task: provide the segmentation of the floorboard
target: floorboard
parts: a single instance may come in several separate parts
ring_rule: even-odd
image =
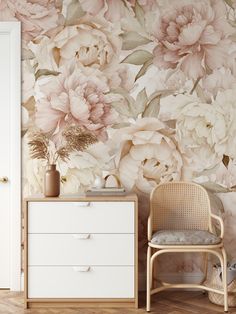
[[[190,291],[166,291],[152,297],[152,313],[159,314],[213,314],[224,313],[223,307],[215,305],[209,302],[206,294],[205,296],[202,292]],[[0,290],[0,314],[142,314],[146,313],[145,308],[145,294],[141,292],[140,296],[139,309],[98,309],[94,308],[88,309],[55,309],[57,308],[49,309],[36,309],[24,310],[23,293]],[[236,314],[236,308],[229,308],[229,314]]]

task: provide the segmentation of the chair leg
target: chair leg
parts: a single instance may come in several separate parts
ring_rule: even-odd
[[[203,253],[203,275],[204,275],[202,280],[201,280],[200,284],[204,284],[205,281],[207,277],[208,269],[208,253],[204,252],[206,253]],[[206,294],[206,290],[204,290],[201,292],[205,295]]]
[[[151,248],[152,247],[148,246],[147,253],[147,282],[146,293],[147,291],[146,298],[146,311],[149,312],[150,312],[151,295],[151,279],[152,281],[151,274],[150,264],[151,256]]]
[[[226,253],[224,248],[222,248],[221,251],[222,251],[223,259],[223,265],[221,265],[222,269],[222,279],[223,283],[224,299],[224,311],[227,312],[228,312],[228,296],[227,279],[227,258]]]
[[[206,280],[208,268],[208,253],[203,253],[204,255],[204,260],[203,271],[204,277],[202,282],[204,282]]]

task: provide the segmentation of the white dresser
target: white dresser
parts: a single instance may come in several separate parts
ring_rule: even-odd
[[[33,197],[25,199],[25,212],[24,216],[25,224],[25,260],[24,264],[25,278],[25,304],[26,308],[46,306],[91,307],[96,306],[103,307],[138,307],[138,287],[137,280],[138,276],[137,243],[138,238],[137,227],[137,196],[132,194],[121,196],[100,196],[78,197],[40,198]]]

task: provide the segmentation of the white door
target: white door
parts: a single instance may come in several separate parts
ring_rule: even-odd
[[[10,36],[6,33],[0,33],[0,40],[1,53],[0,62],[0,145],[1,149],[0,160],[0,227],[0,256],[1,254],[0,263],[0,288],[10,288],[10,184],[9,180],[10,170],[10,99],[10,87],[9,83],[10,77],[10,56],[9,52],[10,42]]]
[[[1,22],[0,25],[0,288],[12,288],[18,290],[16,286],[16,280],[17,272],[15,263],[18,263],[19,269],[20,231],[20,149],[19,151],[20,139],[19,135],[20,129],[20,104],[19,97],[20,93],[19,74],[19,64],[20,48],[15,46],[19,42],[20,28],[18,22]]]

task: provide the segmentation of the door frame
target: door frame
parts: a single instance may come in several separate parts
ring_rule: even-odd
[[[10,185],[10,290],[16,291],[20,291],[21,284],[21,65],[21,24],[17,21],[12,22],[0,22],[0,33],[8,34],[10,39],[10,175],[9,179]]]

